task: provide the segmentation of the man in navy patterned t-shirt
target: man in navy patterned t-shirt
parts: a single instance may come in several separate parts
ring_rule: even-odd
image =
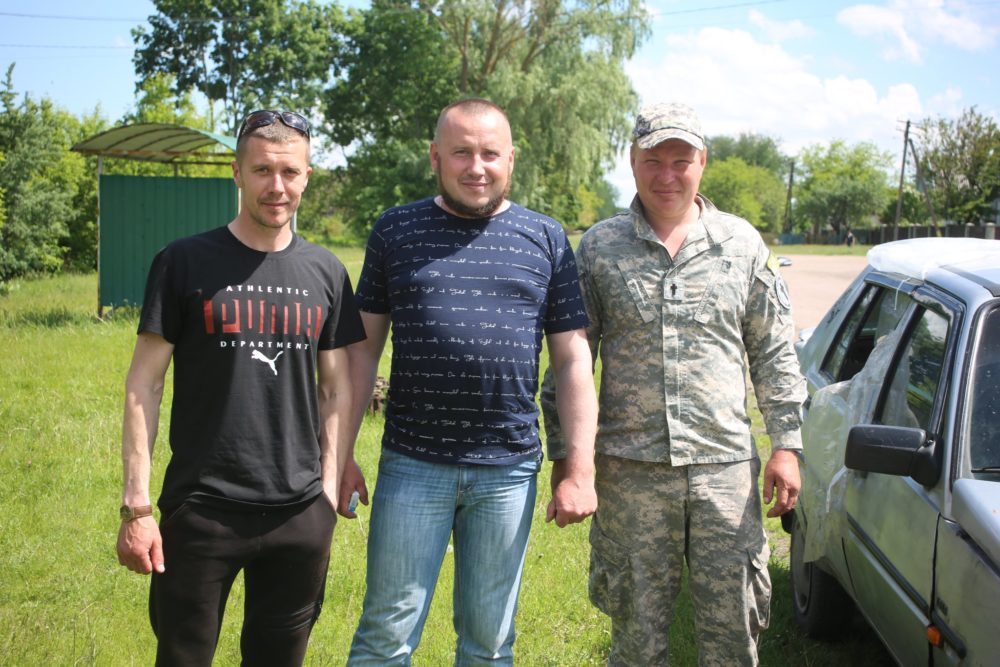
[[[487,100],[469,99],[442,110],[429,156],[439,184],[440,195],[385,211],[372,230],[356,297],[369,339],[351,348],[352,377],[369,396],[391,323],[392,365],[378,480],[373,499],[368,547],[367,589],[362,616],[347,662],[351,665],[408,664],[420,636],[449,540],[454,541],[455,573],[454,616],[457,635],[456,664],[512,664],[516,604],[533,508],[541,451],[535,400],[542,340],[546,337],[560,392],[560,416],[570,429],[567,457],[553,463],[553,497],[546,514],[561,527],[584,519],[597,508],[592,469],[597,407],[585,331],[587,323],[572,251],[560,224],[507,200],[514,158],[510,127],[503,110]],[[355,489],[367,501],[364,478],[357,465],[349,461],[341,489],[341,514],[353,518],[345,500]]]

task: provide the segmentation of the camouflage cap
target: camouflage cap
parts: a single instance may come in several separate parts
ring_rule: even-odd
[[[667,139],[681,139],[699,150],[703,150],[705,146],[699,119],[691,107],[678,103],[659,103],[644,107],[638,113],[632,136],[642,150],[649,150]]]

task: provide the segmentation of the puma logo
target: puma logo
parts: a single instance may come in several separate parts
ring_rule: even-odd
[[[275,366],[275,362],[277,359],[285,351],[281,351],[272,359],[270,359],[257,349],[252,352],[252,359],[255,360],[261,361],[267,364],[275,375],[278,374]]]

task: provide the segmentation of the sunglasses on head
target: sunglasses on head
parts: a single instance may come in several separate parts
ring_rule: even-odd
[[[240,127],[237,136],[237,142],[246,133],[262,127],[271,125],[278,121],[291,128],[300,132],[308,139],[310,138],[310,127],[308,121],[300,114],[288,111],[266,110],[256,110],[247,115]]]

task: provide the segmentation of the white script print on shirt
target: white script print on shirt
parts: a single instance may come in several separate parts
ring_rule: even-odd
[[[261,361],[267,364],[275,375],[279,375],[275,366],[275,362],[285,351],[279,351],[272,360],[258,350],[252,350],[251,359]]]

